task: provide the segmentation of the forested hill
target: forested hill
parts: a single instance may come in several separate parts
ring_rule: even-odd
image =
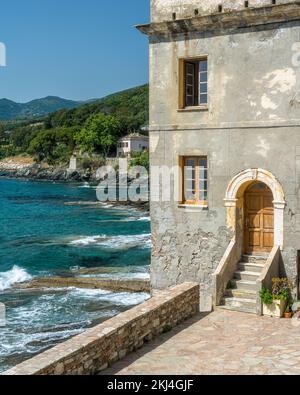
[[[83,104],[82,103],[70,100],[64,99],[57,97],[49,96],[47,97],[31,101],[27,103],[17,103],[13,101],[6,99],[0,99],[0,120],[12,120],[18,118],[30,118],[43,116],[55,111],[62,109],[67,109],[76,108]]]
[[[113,115],[117,117],[121,124],[121,134],[136,130],[145,125],[148,124],[148,119],[149,105],[148,100],[149,92],[148,85],[146,85],[113,94],[89,104],[84,105],[76,109],[70,110],[66,110],[64,109],[51,114],[47,117],[46,122],[47,127],[82,127],[90,116],[97,113],[104,113],[107,115]]]
[[[0,122],[0,159],[9,156],[26,153],[32,155],[39,161],[45,160],[49,163],[58,163],[67,162],[74,149],[78,148],[85,152],[106,155],[115,151],[118,139],[131,132],[138,131],[144,126],[148,125],[149,101],[148,102],[149,92],[148,84],[114,94],[74,109],[65,109],[54,112],[44,117],[23,121]]]

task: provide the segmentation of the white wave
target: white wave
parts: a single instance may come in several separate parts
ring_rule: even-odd
[[[139,221],[148,222],[152,221],[151,220],[149,216],[144,216],[146,217],[142,217],[137,220]]]
[[[105,235],[91,236],[83,237],[74,240],[70,242],[71,245],[76,246],[84,246],[95,245],[102,246],[107,248],[120,249],[126,249],[136,247],[151,248],[151,234],[144,234],[140,235],[135,235],[115,236],[109,237]]]
[[[100,296],[105,295],[109,295],[113,292],[107,290],[97,289],[91,289],[77,288],[73,288],[72,291],[71,290],[73,296],[78,296],[90,299],[91,298],[97,297],[98,300]]]
[[[88,237],[83,237],[76,240],[71,241],[70,244],[76,246],[87,246],[91,244],[96,244],[102,236],[86,236]]]
[[[115,208],[113,204],[103,203],[102,202],[101,206],[107,209],[114,208]]]
[[[130,306],[137,305],[142,303],[150,298],[149,294],[145,293],[128,293],[125,292],[121,293],[115,293],[107,295],[103,295],[100,300],[106,300],[110,302],[114,303],[118,305]]]
[[[6,272],[0,273],[0,291],[3,291],[10,288],[15,284],[23,282],[28,281],[32,278],[26,271],[26,270],[21,268],[17,266],[14,266],[11,270]]]
[[[85,184],[79,186],[79,188],[90,188],[91,187],[89,183],[87,182],[83,183]]]

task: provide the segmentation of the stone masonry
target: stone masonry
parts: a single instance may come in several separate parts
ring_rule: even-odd
[[[296,284],[299,269],[300,229],[300,62],[295,51],[300,45],[300,1],[277,1],[275,6],[266,0],[248,2],[249,7],[245,8],[245,1],[217,0],[151,0],[152,22],[148,25],[137,26],[141,31],[149,36],[150,50],[150,142],[151,162],[153,166],[171,168],[178,165],[182,156],[206,156],[208,160],[208,207],[183,207],[178,200],[164,201],[158,191],[153,189],[151,206],[153,243],[151,280],[153,289],[162,289],[187,281],[198,282],[201,288],[201,311],[212,311],[213,280],[212,276],[234,235],[229,227],[224,200],[228,186],[236,175],[248,169],[264,169],[272,174],[283,188],[285,199],[283,237],[281,275],[290,277]],[[204,57],[208,58],[208,108],[179,108],[179,59],[193,59]],[[175,186],[171,184],[171,196],[176,196]],[[223,5],[222,12],[218,9],[218,5]]]
[[[122,359],[128,354],[142,347],[145,342],[149,342],[157,336],[168,331],[188,319],[196,315],[199,311],[199,285],[194,283],[186,283],[161,293],[142,304],[107,321],[31,359],[2,374],[5,375],[94,375],[104,370],[117,361]]]

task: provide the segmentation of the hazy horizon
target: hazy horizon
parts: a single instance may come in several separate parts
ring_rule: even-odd
[[[50,97],[56,97],[61,99],[84,103],[90,101],[96,100],[100,100],[108,96],[119,93],[120,92],[136,88],[140,86],[143,86],[148,84],[148,80],[146,82],[136,86],[131,86],[127,88],[115,91],[109,92],[103,96],[95,97],[88,98],[84,100],[78,100],[67,97],[64,97],[56,95],[49,95],[35,98],[25,101],[16,101],[7,97],[0,97],[0,100],[7,100],[12,101],[18,104],[26,104],[33,101],[38,100],[44,99]]]

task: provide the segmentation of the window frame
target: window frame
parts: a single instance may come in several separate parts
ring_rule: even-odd
[[[208,157],[204,155],[185,155],[180,158],[181,167],[182,175],[182,198],[181,204],[193,207],[193,206],[197,206],[208,207],[209,180],[209,170]],[[196,198],[192,200],[187,199],[186,194],[187,190],[186,185],[186,164],[187,160],[195,160],[195,194]],[[201,167],[198,163],[202,160],[206,160],[206,167],[202,168],[206,174],[206,179],[200,179],[200,171]],[[200,181],[206,182],[207,189],[200,189]],[[206,192],[206,200],[200,200],[200,192]]]
[[[209,105],[209,81],[208,74],[209,64],[209,60],[207,55],[203,55],[198,57],[183,58],[179,58],[179,110],[207,110]],[[194,64],[195,72],[194,85],[193,89],[194,93],[194,105],[187,105],[187,64],[189,63]],[[200,103],[201,91],[200,86],[206,84],[207,89],[206,91],[207,99],[206,103]],[[202,60],[207,62],[207,70],[201,73],[200,69],[199,64]],[[207,75],[207,82],[201,82],[200,78],[201,74],[206,73]]]

